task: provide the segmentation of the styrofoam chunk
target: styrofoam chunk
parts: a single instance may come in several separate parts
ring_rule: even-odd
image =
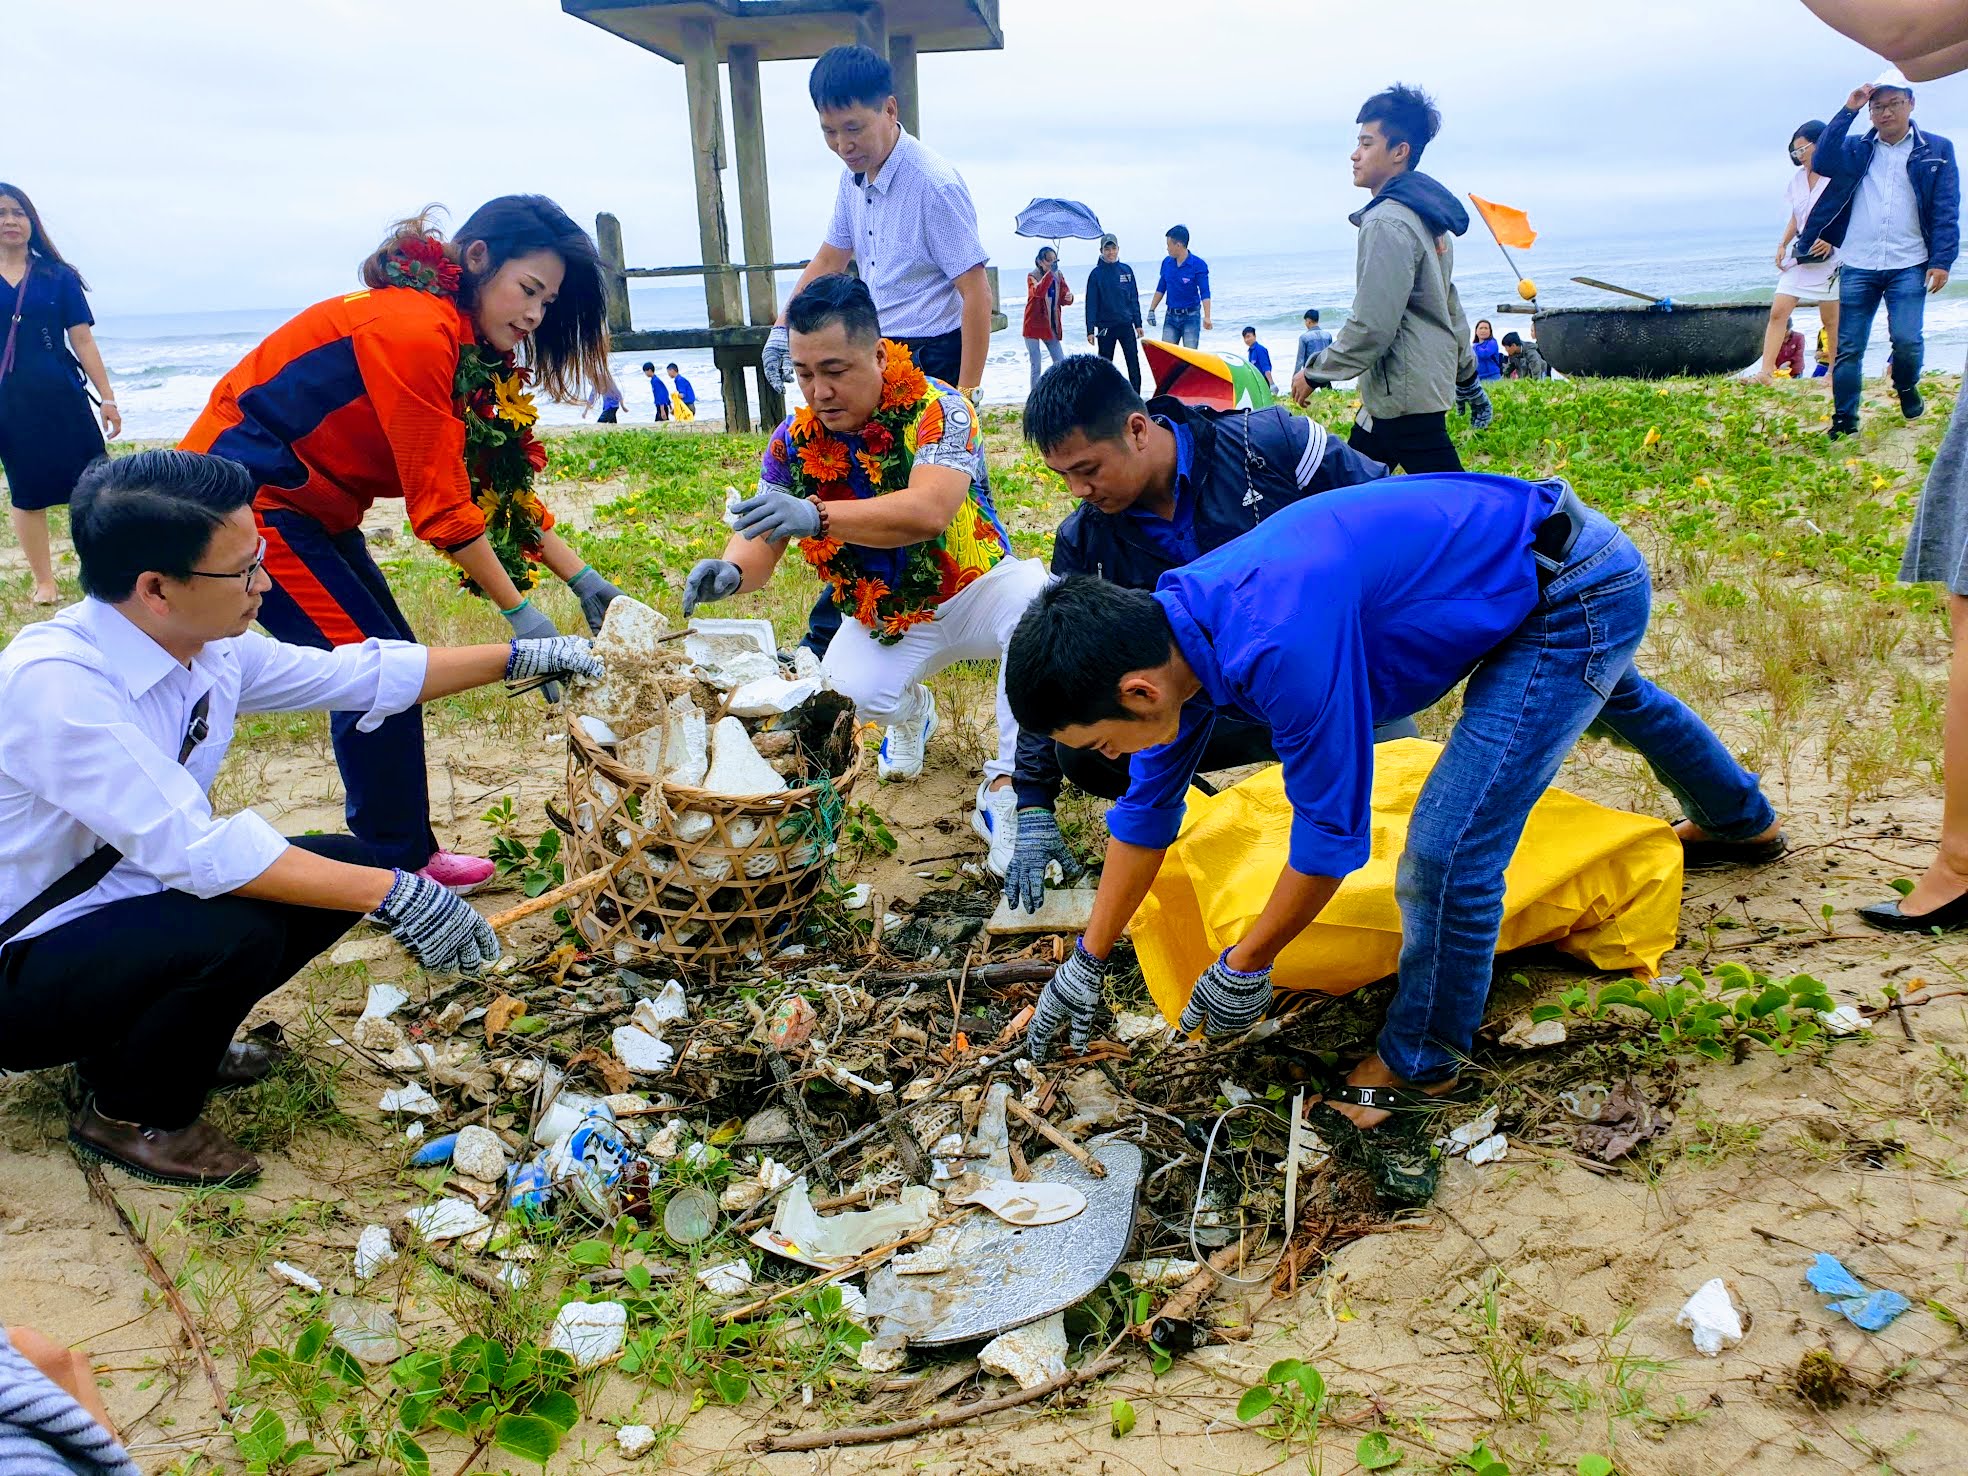
[[[616,1433],[616,1443],[623,1456],[632,1459],[642,1456],[655,1446],[656,1433],[652,1426],[637,1424],[619,1427]]]
[[[1739,1344],[1744,1337],[1745,1327],[1740,1307],[1728,1283],[1721,1278],[1714,1278],[1700,1286],[1683,1306],[1676,1318],[1676,1325],[1690,1330],[1695,1348],[1707,1357],[1716,1357],[1726,1348]]]
[[[273,1261],[269,1268],[275,1278],[310,1293],[317,1294],[323,1290],[322,1283],[309,1273],[285,1261]]]
[[[787,787],[784,779],[756,750],[742,722],[734,717],[726,717],[717,723],[711,734],[711,763],[702,787],[716,793],[741,796],[781,792]]]
[[[626,1338],[627,1308],[620,1302],[575,1302],[565,1303],[557,1313],[549,1333],[548,1346],[568,1354],[578,1368],[589,1368],[600,1364],[620,1350]]]
[[[980,1365],[988,1371],[1010,1377],[1023,1389],[1034,1388],[1064,1374],[1067,1343],[1062,1312],[1002,1334],[985,1345],[978,1355]]]
[[[1470,1148],[1466,1154],[1467,1161],[1473,1165],[1481,1165],[1501,1160],[1507,1155],[1508,1141],[1505,1135],[1498,1133],[1484,1139]]]
[[[1032,933],[1081,933],[1090,925],[1095,892],[1089,888],[1054,888],[1047,891],[1036,912],[1012,907],[1002,899],[986,925],[986,931],[994,935],[1012,935]]]
[[[395,1260],[397,1256],[388,1230],[381,1225],[369,1224],[359,1235],[353,1255],[354,1273],[358,1280],[369,1280],[384,1266]]]
[[[615,1027],[611,1040],[615,1055],[633,1072],[640,1074],[658,1074],[669,1070],[675,1059],[675,1048],[635,1025]]]
[[[437,1242],[464,1237],[489,1226],[489,1219],[473,1205],[452,1198],[442,1198],[429,1205],[406,1211],[404,1217],[414,1231],[426,1241]]]
[[[699,1270],[696,1277],[699,1283],[715,1295],[732,1296],[741,1294],[753,1284],[753,1277],[749,1267],[745,1262],[735,1260]]]
[[[384,1093],[379,1102],[379,1110],[386,1113],[433,1114],[439,1110],[440,1104],[422,1084],[410,1083]]]
[[[504,1179],[508,1163],[508,1154],[504,1142],[488,1128],[474,1124],[460,1130],[453,1152],[453,1164],[459,1173],[481,1181],[496,1183]]]

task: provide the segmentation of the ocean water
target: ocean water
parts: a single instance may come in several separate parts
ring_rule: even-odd
[[[182,435],[202,408],[216,380],[265,335],[306,303],[280,308],[105,317],[96,328],[131,438],[166,439]],[[1541,305],[1617,301],[1568,279],[1581,274],[1689,301],[1768,300],[1776,277],[1771,258],[1778,231],[1683,238],[1661,243],[1628,237],[1542,241],[1516,259],[1538,284]],[[1212,276],[1214,331],[1203,335],[1203,348],[1241,353],[1240,328],[1251,324],[1270,350],[1282,388],[1305,307],[1317,306],[1328,330],[1342,324],[1352,290],[1354,261],[1350,236],[1341,244],[1303,251],[1242,255],[1205,249]],[[1517,301],[1515,276],[1479,225],[1458,243],[1457,280],[1468,316],[1491,318],[1498,336],[1529,321],[1497,312],[1498,304]],[[1028,386],[1028,359],[1017,325],[1022,311],[1025,253],[1000,258],[1002,305],[1013,326],[994,335],[984,381],[986,402],[1002,406],[1022,402]],[[1968,348],[1968,282],[1929,300],[1926,315],[1928,368],[1956,373]],[[685,280],[632,287],[633,320],[641,327],[699,325],[706,322],[701,284]],[[632,353],[612,356],[630,424],[651,421],[651,399],[638,365],[651,355]],[[673,357],[697,390],[701,415],[722,416],[719,377],[707,351],[680,351]],[[1062,247],[1068,280],[1078,294],[1095,259],[1091,242],[1066,242]],[[1086,351],[1082,305],[1066,308],[1066,352]],[[1160,256],[1132,255],[1146,307]],[[579,424],[582,407],[542,403],[543,422]],[[1886,354],[1883,311],[1866,358],[1869,373],[1881,368]],[[1796,317],[1808,343],[1816,337],[1816,311],[1804,307]],[[786,275],[779,284],[782,302],[793,278]]]

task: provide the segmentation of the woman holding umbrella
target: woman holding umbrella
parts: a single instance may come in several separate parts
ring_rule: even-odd
[[[1036,254],[1034,269],[1028,273],[1028,292],[1022,329],[1030,363],[1030,388],[1035,388],[1043,372],[1042,348],[1054,365],[1062,361],[1062,308],[1075,300],[1059,269],[1057,250],[1047,245]]]
[[[530,429],[538,415],[526,387],[530,379],[561,401],[608,383],[603,275],[594,241],[550,199],[536,195],[499,197],[476,209],[447,243],[422,216],[398,224],[360,269],[365,289],[316,304],[276,331],[222,379],[182,446],[239,460],[260,484],[255,503],[270,588],[259,621],[276,639],[321,647],[414,637],[366,545],[360,524],[377,498],[401,498],[414,532],[459,566],[463,586],[489,598],[522,639],[555,634],[553,622],[526,598],[540,563],[568,582],[594,630],[619,593],[557,535],[532,483],[548,457]],[[371,846],[377,864],[415,871],[462,892],[491,878],[491,862],[439,849],[429,818],[421,708],[413,708],[368,731],[338,714],[332,729],[351,833]]]

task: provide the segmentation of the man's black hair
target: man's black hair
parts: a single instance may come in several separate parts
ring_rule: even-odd
[[[1186,225],[1177,224],[1170,227],[1165,233],[1165,238],[1173,239],[1187,247],[1190,242],[1190,234]]]
[[[826,50],[817,60],[809,76],[809,95],[816,110],[829,111],[859,106],[880,109],[896,91],[890,62],[870,48],[859,45],[839,45]]]
[[[671,371],[680,372],[679,366],[676,362],[672,361],[666,364],[666,370]]]
[[[1073,575],[1048,587],[1019,619],[1005,656],[1007,696],[1016,720],[1027,731],[1052,735],[1065,728],[1132,716],[1120,701],[1120,682],[1130,672],[1158,667],[1169,661],[1174,637],[1165,613],[1150,591],[1121,586],[1092,575]]]
[[[1437,135],[1441,126],[1441,116],[1434,102],[1419,88],[1398,83],[1366,100],[1356,118],[1357,123],[1377,123],[1390,148],[1405,142],[1409,147],[1407,166],[1411,170],[1417,167],[1426,145]]]
[[[1048,370],[1029,394],[1023,417],[1024,438],[1045,455],[1078,430],[1090,441],[1119,439],[1132,413],[1145,413],[1146,405],[1117,366],[1094,354],[1074,354]]]
[[[879,320],[869,289],[860,278],[846,274],[830,274],[815,278],[791,300],[785,313],[789,331],[804,334],[815,332],[830,322],[840,321],[851,341],[864,342],[880,338]]]
[[[1320,319],[1320,313],[1318,309],[1314,308],[1309,308],[1304,311],[1303,317],[1317,323]]]
[[[653,361],[646,361],[640,366],[643,371],[652,373],[655,372],[656,367]]]
[[[1500,342],[1503,347],[1521,346],[1522,341],[1520,335],[1514,331],[1508,331],[1502,338]]]
[[[154,571],[179,580],[187,579],[210,545],[214,533],[231,513],[250,504],[256,488],[251,474],[238,462],[212,455],[167,449],[144,451],[116,459],[98,459],[82,472],[70,503],[71,536],[80,564],[80,583],[85,593],[112,604],[128,598],[141,574]]]
[[[1241,329],[1241,334],[1247,334],[1256,337],[1257,331],[1254,326],[1247,325]]]

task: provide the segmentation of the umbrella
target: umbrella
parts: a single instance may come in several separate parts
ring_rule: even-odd
[[[1240,355],[1203,351],[1148,338],[1141,345],[1156,384],[1156,394],[1173,396],[1183,402],[1218,410],[1260,407],[1272,404],[1275,397],[1261,374]]]
[[[1016,233],[1023,236],[1056,240],[1063,238],[1096,239],[1104,233],[1097,216],[1091,208],[1078,201],[1049,197],[1034,198],[1016,217]]]

